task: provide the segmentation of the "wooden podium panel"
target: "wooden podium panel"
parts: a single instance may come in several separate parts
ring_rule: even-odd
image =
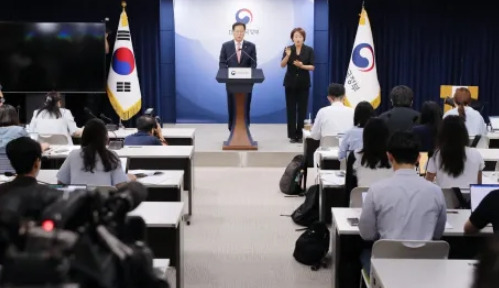
[[[247,94],[243,93],[234,93],[235,100],[234,98],[235,105],[234,106],[235,111],[233,112],[234,117],[230,135],[228,140],[224,142],[223,146],[223,150],[258,150],[258,146],[257,142],[252,140],[251,134],[246,119],[247,119],[246,110],[246,102]]]

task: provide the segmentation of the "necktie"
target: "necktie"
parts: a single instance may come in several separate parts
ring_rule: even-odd
[[[241,57],[241,43],[239,42],[237,42],[237,55],[238,63],[240,63]]]

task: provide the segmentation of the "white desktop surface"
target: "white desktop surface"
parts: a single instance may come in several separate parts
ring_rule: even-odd
[[[330,148],[327,150],[321,150],[321,148],[320,148],[316,150],[316,153],[318,153],[320,158],[318,159],[331,160],[338,160],[338,158],[339,148]]]
[[[319,171],[320,179],[321,183],[323,187],[336,187],[345,185],[345,176],[339,176],[340,170],[321,170]],[[345,171],[341,171],[345,174]]]
[[[499,161],[499,149],[489,149],[477,148],[477,149],[481,155],[484,161]]]
[[[147,227],[151,227],[176,228],[179,224],[182,219],[184,203],[182,202],[142,202],[136,209],[128,213],[129,216],[141,216],[144,220],[147,226]]]
[[[195,130],[195,128],[162,128],[162,131],[163,137],[168,138],[194,138]],[[119,129],[115,131],[110,131],[108,132],[109,138],[124,138],[137,132],[137,128],[126,128],[124,129]]]
[[[445,287],[460,288],[470,288],[473,280],[474,266],[475,261],[471,260],[454,260],[406,259],[372,259],[372,271],[378,285],[383,288],[398,288],[402,287],[407,288],[441,288]]]
[[[117,150],[112,150],[117,153],[118,157],[125,157],[156,158],[192,158],[194,151],[194,146],[126,146],[121,149]],[[48,151],[44,152],[44,156],[51,158],[66,158],[70,151],[81,148],[79,145],[72,146],[68,145],[51,145],[51,147]]]
[[[357,226],[351,226],[346,218],[359,218],[361,213],[362,208],[332,208],[332,217],[337,230],[338,234],[343,235],[358,235],[359,231]],[[451,227],[446,227],[444,232],[444,236],[464,236],[464,224],[468,219],[471,213],[471,210],[451,209],[447,209],[447,222]],[[493,234],[493,228],[488,226],[481,230],[480,234]]]

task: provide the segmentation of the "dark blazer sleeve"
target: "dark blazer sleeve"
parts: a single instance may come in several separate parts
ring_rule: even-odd
[[[256,68],[257,66],[257,58],[256,45],[252,43],[253,48],[251,52],[251,57],[255,60],[253,61],[252,62],[252,68]]]
[[[305,64],[308,65],[313,65],[314,67],[315,63],[314,65],[315,60],[315,56],[314,49],[311,47],[309,47],[309,63]]]
[[[219,59],[219,68],[226,68],[228,67],[227,63],[227,59],[228,55],[227,54],[226,43],[223,43],[221,49]]]

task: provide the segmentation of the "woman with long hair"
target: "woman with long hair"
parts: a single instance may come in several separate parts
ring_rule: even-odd
[[[385,121],[377,117],[369,119],[364,128],[363,135],[363,148],[350,153],[347,159],[346,187],[348,194],[354,187],[368,187],[373,183],[381,179],[386,178],[392,175],[393,171],[387,156],[387,144],[389,137],[389,130]]]
[[[354,113],[354,127],[347,131],[343,137],[340,145],[338,157],[340,161],[341,160],[346,158],[348,153],[355,150],[362,149],[363,145],[363,134],[364,128],[369,119],[374,116],[374,109],[370,103],[366,101],[361,101],[356,107]]]
[[[81,142],[81,148],[73,150],[68,156],[57,174],[58,182],[62,184],[85,184],[99,186],[118,186],[130,180],[124,170],[122,169],[120,161],[116,153],[107,149],[108,139],[108,133],[104,123],[98,119],[92,119],[87,122],[83,131]]]
[[[437,149],[428,162],[426,177],[429,181],[434,181],[436,176],[436,182],[440,187],[445,188],[459,187],[468,188],[470,184],[481,184],[482,180],[482,171],[484,167],[484,161],[477,149],[468,147],[469,139],[468,131],[463,120],[460,116],[449,116],[444,118],[440,126],[437,138]]]
[[[70,110],[62,108],[62,98],[58,92],[51,92],[46,95],[44,105],[39,109],[35,110],[29,127],[30,132],[41,134],[61,134],[66,136],[69,145],[73,144],[71,136],[81,136],[81,131],[77,126],[74,120],[74,118]]]
[[[486,125],[484,120],[481,114],[470,106],[472,100],[471,93],[468,88],[461,87],[456,89],[453,99],[456,107],[448,111],[444,114],[444,118],[451,115],[456,115],[462,118],[468,131],[469,136],[473,137],[477,135],[486,135]]]
[[[438,128],[442,119],[442,111],[440,107],[436,102],[432,101],[427,101],[423,103],[419,120],[419,124],[413,127],[413,132],[418,136],[421,143],[421,152],[428,152],[430,158],[431,157],[436,146],[436,140]]]

